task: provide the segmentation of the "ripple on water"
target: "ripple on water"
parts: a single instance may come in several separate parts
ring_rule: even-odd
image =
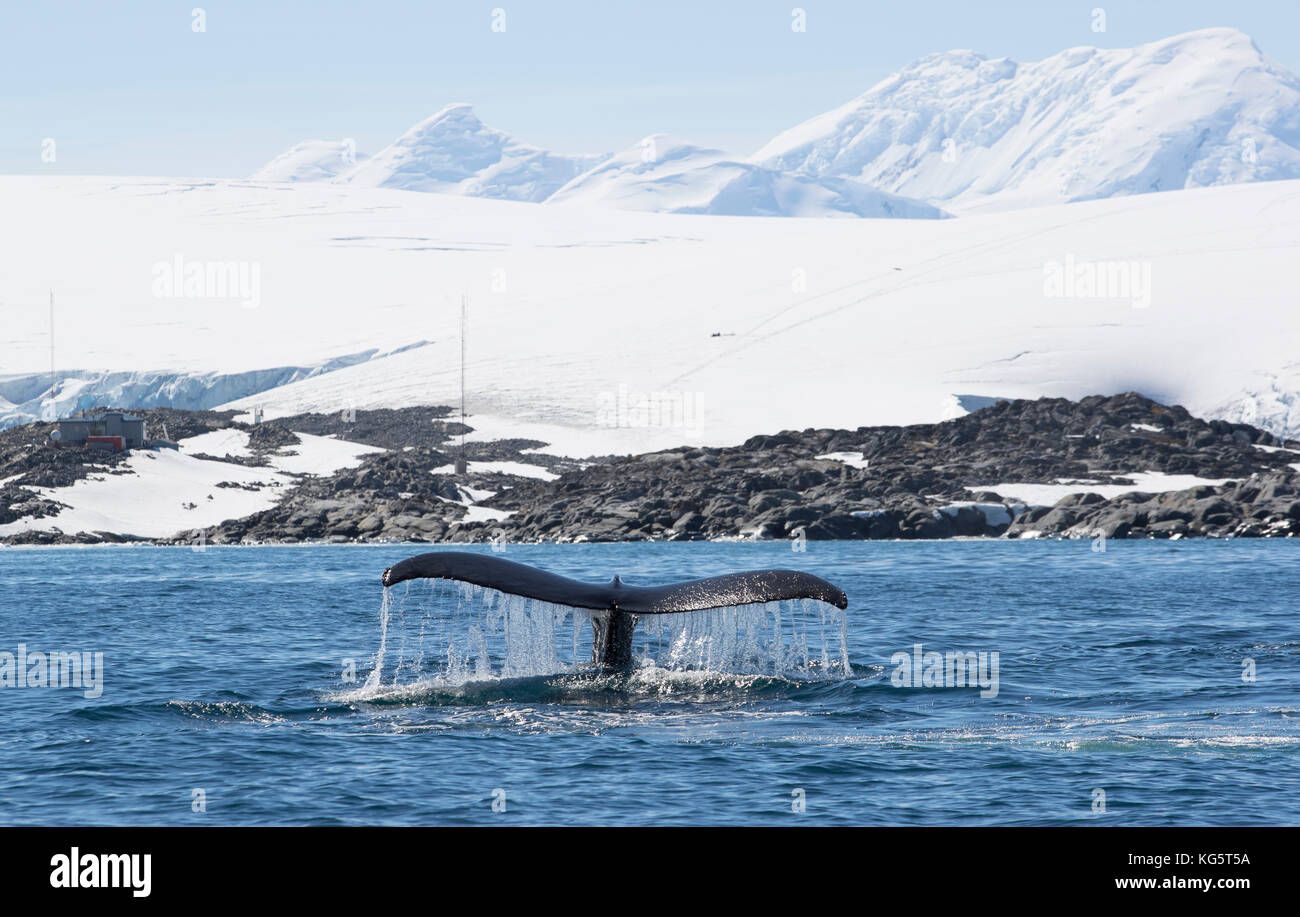
[[[727,666],[730,645],[765,663],[789,658],[792,618],[781,615],[783,657],[769,638],[776,618],[758,617],[761,654],[745,648],[743,619],[646,634],[638,654],[656,663],[623,675],[591,671],[582,620],[478,605],[474,596],[403,594],[384,628],[379,615],[377,572],[412,552],[401,546],[216,549],[205,552],[122,549],[64,551],[0,551],[0,631],[33,649],[104,650],[104,693],[95,699],[76,691],[4,691],[0,741],[24,753],[0,758],[0,796],[13,823],[193,824],[190,789],[207,787],[213,815],[231,824],[486,823],[492,788],[508,789],[512,823],[534,824],[677,822],[719,824],[788,823],[791,787],[807,789],[809,823],[1072,823],[1090,818],[1092,788],[1107,787],[1116,823],[1300,823],[1300,730],[1293,689],[1300,681],[1300,621],[1294,614],[1296,543],[1116,544],[1100,559],[1086,543],[814,544],[793,559],[788,544],[510,546],[517,559],[583,579],[608,570],[647,583],[760,567],[800,566],[843,586],[851,599],[843,629],[850,667],[821,666],[822,619],[809,618],[807,666],[796,639],[796,668]],[[891,655],[921,642],[927,650],[1000,651],[1001,692],[986,700],[973,688],[895,688]],[[480,678],[477,649],[457,636],[458,671],[448,674],[447,616],[500,626],[490,672]],[[1242,680],[1245,659],[1254,661],[1255,682]]]

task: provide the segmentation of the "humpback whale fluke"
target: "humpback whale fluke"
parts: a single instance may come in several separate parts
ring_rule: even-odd
[[[780,569],[755,570],[656,586],[628,586],[617,575],[607,584],[592,584],[549,573],[527,565],[484,554],[447,551],[413,556],[385,570],[381,579],[385,588],[416,577],[457,580],[506,593],[598,612],[593,615],[593,661],[605,667],[625,667],[631,663],[632,634],[638,616],[684,612],[793,599],[813,599],[844,609],[849,605],[844,591],[823,579],[804,572]]]

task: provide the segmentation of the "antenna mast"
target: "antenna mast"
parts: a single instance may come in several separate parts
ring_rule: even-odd
[[[49,391],[50,421],[57,420],[57,412],[55,402],[55,360],[54,337],[54,295],[51,288],[49,300],[49,335],[50,357],[50,387]]]
[[[459,456],[456,463],[456,475],[465,475],[467,471],[467,461],[465,453],[466,404],[465,399],[466,359],[466,338],[468,315],[468,301],[467,294],[462,294],[461,303],[461,330],[460,391],[461,431]]]

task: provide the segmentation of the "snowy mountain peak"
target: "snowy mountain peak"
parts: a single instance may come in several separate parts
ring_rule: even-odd
[[[417,123],[364,164],[341,179],[347,183],[370,187],[382,187],[451,193],[471,193],[467,187],[507,162],[548,157],[547,152],[517,143],[506,133],[486,127],[468,104],[456,103]],[[534,189],[529,189],[524,198],[529,199]]]
[[[481,127],[481,122],[474,113],[473,107],[470,103],[460,102],[454,102],[448,104],[438,112],[426,119],[422,124],[431,124],[439,122],[447,122],[461,120],[468,120]]]
[[[276,158],[253,177],[273,181],[335,181],[356,185],[528,201],[577,201],[640,210],[737,215],[927,216],[1018,208],[1175,189],[1300,177],[1300,78],[1269,60],[1248,35],[1227,27],[1182,34],[1129,49],[1071,48],[1033,64],[959,49],[920,57],[846,104],[784,132],[747,160],[665,134],[651,134],[618,155],[562,155],[528,145],[483,123],[468,103],[451,104],[413,126],[368,161],[327,141],[310,141]]]
[[[646,136],[628,149],[610,156],[604,163],[592,170],[595,175],[605,175],[617,172],[623,174],[641,174],[673,172],[718,162],[729,158],[723,151],[700,146],[666,133],[657,133]]]
[[[1264,54],[1251,36],[1235,28],[1234,27],[1210,27],[1178,34],[1140,47],[1157,48],[1179,45],[1191,47],[1195,46],[1203,49],[1209,46],[1235,50],[1261,58]]]
[[[551,197],[548,203],[593,205],[645,211],[743,216],[868,217],[940,218],[947,214],[932,206],[881,192],[855,180],[790,174],[727,157],[722,151],[696,145],[668,134],[652,134],[568,183]]]
[[[987,60],[986,56],[970,49],[953,49],[948,51],[934,52],[917,59],[901,69],[899,73],[904,75],[920,71],[929,71],[939,67],[950,67],[956,69],[972,70],[978,67]]]
[[[355,142],[349,139],[340,141],[311,140],[300,143],[278,156],[252,175],[251,179],[261,181],[290,182],[304,182],[330,180],[353,168],[359,160],[365,159],[364,155],[357,152]]]
[[[451,143],[468,135],[480,136],[503,145],[511,142],[509,136],[502,132],[486,127],[476,114],[472,105],[465,103],[451,103],[432,115],[415,124],[394,142],[393,146],[400,144],[409,148],[417,148],[421,145],[435,145]]]
[[[371,158],[338,159],[338,151],[319,140],[297,145],[254,174],[253,179],[273,181],[334,181],[366,187],[379,187],[528,201],[542,201],[570,179],[603,160],[605,156],[566,156],[523,144],[506,133],[484,125],[469,103],[453,103],[419,122]]]
[[[1300,177],[1300,78],[1269,60],[1249,36],[1228,27],[1186,33],[1129,49],[1073,48],[1032,64],[960,50],[924,56],[842,106],[780,134],[750,159],[757,164],[817,176],[855,178],[886,190],[964,210],[1003,209],[1190,187]]]
[[[468,103],[456,103],[419,122],[374,156],[350,168],[329,170],[335,151],[316,142],[300,145],[269,164],[253,177],[271,181],[327,180],[346,184],[534,202],[579,202],[623,209],[753,216],[830,216],[939,218],[947,215],[934,206],[878,191],[852,179],[790,175],[736,159],[717,149],[700,146],[665,133],[651,134],[618,155],[565,156],[522,144],[504,132],[485,126]]]

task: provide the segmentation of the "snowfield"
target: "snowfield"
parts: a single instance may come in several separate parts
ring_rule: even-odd
[[[135,451],[120,468],[126,473],[94,474],[67,487],[30,489],[68,506],[57,515],[35,519],[25,518],[0,526],[0,536],[57,529],[69,534],[100,531],[146,538],[164,538],[183,530],[212,527],[228,519],[240,518],[273,506],[294,481],[272,468],[256,468],[199,459],[174,450]]]
[[[539,466],[515,461],[470,461],[466,463],[467,471],[474,473],[499,473],[550,481],[556,480],[559,476]],[[433,469],[430,474],[451,475],[455,474],[455,464],[450,464]],[[480,495],[475,495],[471,489],[462,487],[475,501],[486,498]]]
[[[66,487],[32,487],[33,491],[67,506],[59,514],[40,518],[25,518],[0,526],[0,537],[28,531],[107,532],[149,538],[165,538],[184,530],[206,528],[270,508],[296,483],[295,474],[326,475],[359,464],[363,455],[386,451],[380,448],[297,432],[301,443],[285,448],[296,455],[267,455],[270,467],[253,467],[213,459],[253,456],[248,447],[249,433],[231,428],[179,440],[177,449],[135,450],[115,473],[93,474]]]
[[[1084,480],[1061,480],[1048,484],[1015,482],[977,486],[969,488],[973,492],[992,491],[1009,500],[1018,499],[1031,506],[1052,506],[1065,497],[1073,494],[1096,493],[1107,499],[1134,492],[1161,493],[1185,490],[1200,486],[1216,486],[1224,484],[1227,479],[1211,479],[1185,474],[1170,474],[1154,471],[1123,474],[1135,482],[1131,485],[1108,484]]]
[[[387,451],[382,448],[328,437],[296,432],[299,443],[284,447],[283,454],[265,453],[265,458],[273,469],[290,474],[307,474],[327,476],[339,470],[357,465],[365,455]],[[219,459],[227,455],[237,457],[250,457],[255,454],[249,447],[249,432],[230,428],[183,439],[178,444],[181,451],[188,455],[205,454]]]
[[[150,179],[0,177],[0,244],[8,257],[0,288],[6,319],[0,346],[0,375],[28,374],[38,382],[49,372],[49,289],[54,287],[56,367],[132,372],[251,373],[284,366],[317,366],[343,354],[368,354],[365,360],[231,401],[245,412],[260,404],[268,418],[303,411],[459,403],[459,297],[469,295],[468,409],[480,435],[538,438],[571,455],[644,452],[686,444],[729,444],[778,429],[934,421],[997,397],[1080,396],[1134,390],[1208,416],[1251,418],[1283,435],[1300,436],[1300,375],[1294,370],[1300,337],[1294,271],[1300,260],[1300,181],[1278,181],[1119,198],[945,220],[760,219],[625,212],[332,185]],[[161,296],[155,281],[180,254],[183,265],[243,264],[258,281],[255,309],[241,295],[180,284]]]

